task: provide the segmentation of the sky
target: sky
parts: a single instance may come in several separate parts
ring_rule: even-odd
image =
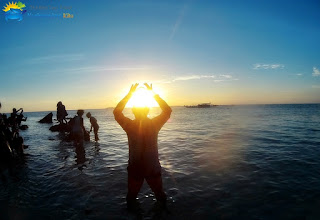
[[[50,0],[25,0],[26,10],[22,21],[12,20],[6,21],[4,11],[0,12],[1,41],[0,60],[0,101],[2,105],[1,112],[10,112],[13,107],[22,108],[26,111],[44,111],[55,110],[57,101],[62,101],[68,109],[89,109],[113,107],[124,97],[133,83],[152,83],[155,91],[172,106],[181,105],[190,105],[206,102],[221,105],[297,103],[320,103],[320,1],[314,1],[272,1],[203,1],[199,0],[155,1],[112,0],[108,1]],[[69,13],[74,18],[63,18],[62,13]],[[0,0],[1,10],[9,2]]]

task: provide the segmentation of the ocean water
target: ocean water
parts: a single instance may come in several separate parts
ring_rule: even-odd
[[[150,189],[145,182],[139,194],[139,199],[143,212],[140,216],[127,212],[125,199],[127,183],[126,169],[128,156],[127,136],[113,118],[112,109],[91,110],[92,115],[97,118],[100,127],[99,134],[100,140],[98,145],[92,141],[85,143],[83,151],[77,151],[70,142],[63,141],[63,135],[49,131],[50,125],[37,123],[49,112],[26,113],[29,129],[20,132],[29,148],[25,150],[26,155],[23,163],[16,168],[16,177],[7,176],[7,182],[0,181],[0,219],[320,219],[320,104],[305,105],[220,106],[208,109],[190,109],[182,107],[173,107],[172,116],[159,133],[159,156],[161,161],[164,187],[168,197],[168,210],[160,213],[153,209],[155,199]],[[150,112],[151,117],[159,113],[159,109],[154,109]],[[85,118],[85,126],[89,130],[89,119]],[[124,113],[132,118],[129,108]],[[76,111],[68,111],[69,116],[73,116]]]

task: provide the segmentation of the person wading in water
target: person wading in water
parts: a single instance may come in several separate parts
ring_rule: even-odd
[[[154,94],[154,98],[159,105],[163,113],[152,119],[148,118],[149,108],[147,107],[140,108],[134,107],[131,109],[136,119],[132,120],[123,115],[123,110],[137,88],[138,84],[136,84],[131,86],[129,93],[119,102],[113,112],[115,119],[127,134],[129,147],[129,158],[127,170],[128,172],[128,191],[126,199],[128,208],[130,209],[134,209],[136,205],[136,198],[145,179],[154,193],[157,200],[161,204],[165,205],[167,197],[163,189],[161,173],[161,167],[158,156],[158,134],[160,130],[170,117],[172,110],[164,100],[159,97],[159,95]],[[147,89],[152,92],[152,85],[145,84]]]

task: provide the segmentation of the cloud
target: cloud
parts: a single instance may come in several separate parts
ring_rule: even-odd
[[[233,77],[230,75],[220,75],[220,77],[227,78],[227,79],[231,79]]]
[[[254,64],[253,67],[253,69],[283,69],[285,66],[282,64],[261,64],[257,63],[259,64]]]
[[[196,79],[211,78],[215,78],[215,76],[213,75],[188,75],[186,76],[181,76],[177,77],[172,80],[173,82],[176,81],[181,81],[192,80]]]
[[[212,79],[214,83],[215,82],[217,83],[219,82],[235,80],[239,80],[237,79],[232,79],[234,78],[230,75],[220,74],[222,75],[203,75],[191,74],[193,75],[189,75],[177,76],[170,79],[165,79],[156,81],[155,83],[171,83],[179,81],[186,81],[195,80],[208,79]]]
[[[299,73],[294,75],[298,76],[302,76],[304,74]]]
[[[86,57],[82,54],[62,54],[58,55],[53,55],[37,57],[29,59],[27,61],[28,64],[39,64],[57,62],[66,62],[83,60]]]
[[[312,85],[312,88],[316,89],[320,89],[320,85]]]
[[[312,76],[316,76],[314,77],[320,76],[320,72],[319,69],[318,69],[315,67],[313,67],[313,69]]]
[[[145,70],[150,68],[151,67],[143,66],[132,67],[128,66],[129,67],[123,66],[125,67],[117,66],[82,66],[84,67],[67,68],[58,70],[54,70],[50,72],[54,72],[73,73],[75,74],[80,73],[90,73],[94,72],[111,71],[124,71],[141,70]]]
[[[176,32],[181,24],[186,12],[188,7],[186,3],[183,8],[182,8],[176,21],[174,26],[173,27],[170,37],[170,39],[174,39],[172,38],[174,37]]]

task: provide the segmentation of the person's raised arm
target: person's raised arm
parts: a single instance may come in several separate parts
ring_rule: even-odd
[[[152,92],[154,94],[154,98],[159,105],[162,111],[169,114],[170,115],[172,111],[171,107],[157,94],[152,90],[152,84],[150,84],[150,86],[146,83],[144,83],[144,84],[148,90]]]
[[[154,98],[159,105],[162,111],[162,113],[158,116],[153,119],[153,120],[158,128],[160,130],[162,126],[166,123],[166,121],[170,118],[172,110],[170,106],[161,98],[160,97],[159,95],[155,94],[153,90],[152,89],[152,84],[150,84],[150,86],[146,83],[144,84],[149,91],[153,92],[154,96]]]
[[[171,107],[158,95],[156,94],[154,97],[154,98],[157,102],[164,113],[169,114],[169,118],[172,111]]]
[[[115,119],[121,126],[122,127],[125,129],[125,127],[129,119],[124,116],[122,112],[125,107],[127,103],[130,99],[135,91],[138,85],[138,83],[132,85],[129,92],[118,104],[115,108],[113,112]]]
[[[133,85],[132,85],[128,94],[118,103],[113,112],[115,116],[122,112],[125,107],[127,103],[130,99],[132,96],[132,95],[135,91],[138,85],[138,83],[137,83]]]

